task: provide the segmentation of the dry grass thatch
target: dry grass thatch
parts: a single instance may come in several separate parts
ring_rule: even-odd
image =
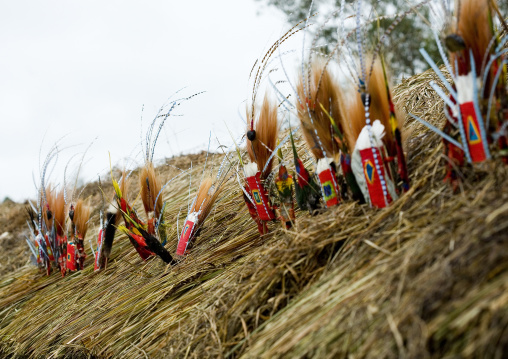
[[[26,224],[26,219],[27,213],[24,205],[7,200],[0,204],[0,247],[4,253],[9,253],[9,255],[4,255],[0,256],[0,276],[9,274],[27,263],[28,255],[28,248],[24,242],[24,235],[29,234],[29,230]]]
[[[5,357],[116,357],[129,358],[156,357],[201,358],[205,357],[288,358],[331,357],[414,358],[475,357],[501,358],[508,350],[508,173],[506,167],[494,162],[463,174],[466,179],[456,195],[443,181],[441,140],[413,122],[405,122],[412,133],[408,143],[408,164],[413,187],[389,208],[379,210],[348,202],[314,217],[299,212],[295,229],[284,231],[275,223],[270,234],[260,238],[246,209],[237,183],[228,182],[221,199],[187,257],[171,269],[156,258],[143,263],[124,236],[116,238],[111,260],[106,271],[94,274],[89,255],[84,271],[62,278],[57,273],[47,278],[28,266],[0,279],[0,354]],[[395,100],[404,105],[407,111],[440,123],[441,104],[428,85],[431,74],[425,73],[401,84],[394,91]],[[175,224],[179,212],[185,213],[188,193],[186,179],[171,182],[167,193],[166,223]],[[174,224],[168,234],[170,251],[175,251],[178,231]],[[193,156],[193,173],[198,179],[205,159]],[[174,160],[184,166],[190,157]]]

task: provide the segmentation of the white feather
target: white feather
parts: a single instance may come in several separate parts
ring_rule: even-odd
[[[111,204],[108,206],[107,213],[110,214],[116,214],[118,210],[116,207]]]
[[[371,128],[371,133],[373,138],[373,142],[371,145],[368,128],[367,126],[364,126],[359,136],[355,147],[361,150],[373,147],[380,147],[383,145],[382,140],[385,134],[385,129],[383,124],[379,120],[375,120]]]
[[[333,161],[333,159],[325,157],[320,159],[319,159],[317,164],[317,168],[316,170],[318,174],[330,168],[330,165]]]
[[[257,163],[253,162],[249,163],[244,166],[244,172],[246,177],[248,177],[255,176],[258,171],[258,168]]]
[[[459,104],[462,104],[473,101],[473,84],[474,78],[472,72],[471,72],[464,76],[458,76],[455,83],[457,90],[458,96],[458,100]],[[478,82],[481,79],[477,79]]]
[[[188,215],[187,220],[193,222],[195,224],[197,222],[198,216],[198,212],[193,212]]]

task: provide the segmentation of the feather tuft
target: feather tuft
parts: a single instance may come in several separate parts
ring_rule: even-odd
[[[76,204],[74,208],[74,215],[73,220],[75,224],[77,232],[81,235],[84,240],[88,229],[88,222],[90,217],[91,209],[89,205],[83,199],[79,199]]]
[[[460,0],[460,12],[457,26],[459,34],[465,42],[466,48],[470,48],[472,50],[478,76],[481,70],[480,66],[482,62],[483,58],[489,47],[489,44],[493,36],[491,29],[489,20],[490,4],[490,0]],[[466,62],[470,55],[466,54]]]
[[[277,141],[279,126],[277,115],[277,106],[272,103],[266,94],[261,107],[259,115],[254,125],[255,135],[255,139],[252,141],[247,139],[247,150],[251,161],[256,162],[260,171],[265,168],[265,171],[261,174],[262,178],[266,178],[272,169],[273,157],[268,161],[277,144]],[[252,117],[247,109],[248,124],[252,122]]]
[[[369,116],[373,124],[376,119],[387,129],[391,129],[390,118],[390,108],[382,66],[380,61],[376,59],[370,78],[368,91],[370,99]],[[354,96],[351,96],[348,105],[348,114],[350,125],[350,130],[346,137],[350,148],[354,148],[357,140],[363,128],[366,126],[365,111],[360,92],[356,92]],[[396,153],[396,146],[392,131],[386,131],[383,141],[389,153]],[[398,127],[402,129],[401,119],[404,116],[397,116]],[[396,114],[399,109],[395,108]]]
[[[217,188],[214,187],[212,178],[208,177],[208,178],[203,179],[201,183],[197,193],[196,198],[192,207],[190,213],[198,213],[198,223],[201,225],[209,214],[222,190],[222,185]]]
[[[309,79],[310,85],[310,93],[308,88],[307,91],[308,98],[306,98],[304,88],[304,79],[300,76],[297,86],[297,91],[300,98],[305,100],[306,104],[298,107],[298,115],[302,125],[302,129],[304,136],[314,155],[318,159],[325,158],[325,152],[327,157],[336,157],[339,153],[339,145],[334,139],[335,132],[330,117],[332,117],[340,132],[344,135],[345,122],[343,98],[340,87],[327,68],[327,64],[323,58],[316,58],[312,64],[312,79]]]
[[[161,191],[161,186],[159,177],[156,173],[152,162],[148,162],[142,169],[140,173],[139,178],[141,190],[141,196],[145,211],[146,211],[147,215],[151,212],[155,212],[155,218],[158,218],[162,209],[162,197],[160,196],[157,198],[157,194]],[[156,198],[158,203],[155,203]]]

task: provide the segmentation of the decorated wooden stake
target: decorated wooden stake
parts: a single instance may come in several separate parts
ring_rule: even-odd
[[[368,188],[370,198],[373,206],[379,208],[383,208],[393,201],[388,192],[386,200],[385,198],[381,182],[381,178],[386,178],[386,174],[384,165],[376,168],[374,158],[374,151],[381,155],[381,148],[376,148],[371,147],[359,151],[361,157],[363,170]]]
[[[254,166],[258,169],[256,163],[251,163],[246,166],[246,177],[245,179],[253,200],[254,201],[259,218],[264,221],[270,221],[275,219],[275,215],[272,208],[268,195],[261,181],[261,172],[257,171],[252,175],[252,170]]]
[[[176,254],[182,256],[184,255],[188,245],[191,237],[194,232],[194,226],[196,225],[198,217],[196,212],[192,213],[188,216],[181,234],[178,244]]]
[[[340,192],[337,182],[336,172],[332,164],[332,160],[326,157],[319,160],[317,166],[317,171],[321,186],[323,197],[327,207],[331,207],[339,204],[340,202],[339,196]]]
[[[78,262],[78,255],[76,245],[73,240],[75,238],[71,238],[67,243],[66,251],[67,259],[66,264],[66,268],[70,271],[74,271],[78,270],[79,267]]]
[[[243,190],[243,196],[250,215],[256,224],[258,228],[259,233],[262,235],[268,233],[268,228],[266,222],[261,220],[259,217],[254,201],[250,193],[250,189],[248,185],[246,183]]]
[[[372,126],[365,126],[362,130],[358,138],[356,143],[352,161],[352,168],[358,183],[364,194],[365,198],[368,198],[371,205],[377,208],[383,208],[389,205],[397,196],[392,177],[387,169],[385,160],[383,138],[385,134],[385,128],[379,120],[375,120]]]
[[[468,147],[472,162],[477,163],[484,162],[487,158],[485,151],[485,143],[486,139],[483,138],[480,129],[481,124],[479,122],[478,115],[475,110],[474,99],[475,94],[473,90],[473,81],[476,81],[475,77],[471,71],[470,73],[464,76],[458,76],[457,81],[457,90],[460,114],[460,118],[465,132],[465,143]]]
[[[276,212],[277,218],[281,223],[283,228],[290,229],[295,221],[294,205],[293,198],[293,178],[288,172],[286,167],[281,163],[279,166],[278,174],[275,182],[277,189],[279,199],[279,203],[276,208]],[[279,156],[282,160],[282,151],[280,151]]]

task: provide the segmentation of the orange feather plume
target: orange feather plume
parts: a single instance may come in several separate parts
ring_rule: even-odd
[[[457,27],[458,27],[458,33],[462,38],[466,45],[466,49],[471,49],[472,51],[476,66],[477,74],[478,76],[480,74],[483,58],[488,48],[489,43],[493,36],[489,22],[490,4],[491,0],[460,0],[460,9]],[[468,64],[469,62],[469,52],[465,54]]]
[[[355,90],[351,90],[351,94],[348,100],[347,105],[348,122],[347,126],[349,129],[346,136],[349,148],[354,149],[357,140],[362,128],[365,126],[365,112],[363,104],[361,99],[361,95]]]
[[[202,211],[198,216],[198,223],[202,223],[206,219],[214,204],[222,190],[222,185],[217,188],[212,188],[213,184],[212,178],[207,178],[203,179],[198,190],[194,204],[191,209],[190,213]]]
[[[262,173],[262,177],[266,178],[272,169],[273,157],[269,162],[267,166],[266,165],[270,156],[277,145],[277,141],[279,126],[277,115],[277,107],[272,103],[266,94],[258,117],[254,124],[254,129],[256,132],[256,137],[254,141],[247,140],[247,150],[251,161],[257,163],[259,171],[263,171],[264,167],[266,166],[266,170]],[[252,118],[247,110],[247,115],[248,123],[251,123]]]
[[[336,141],[334,140],[335,132],[329,117],[323,110],[321,104],[333,119],[340,131],[344,134],[345,125],[345,120],[343,99],[341,89],[326,67],[326,63],[323,59],[319,58],[312,63],[312,72],[309,92],[308,83],[303,84],[304,79],[300,76],[297,87],[298,95],[301,101],[306,101],[308,108],[306,105],[298,107],[298,115],[302,125],[303,134],[315,157],[319,159],[324,157],[323,149],[328,157],[332,158],[339,153],[339,147]],[[318,138],[316,137],[316,130]]]
[[[88,229],[88,222],[90,217],[91,209],[89,205],[83,200],[79,199],[76,204],[74,208],[74,221],[76,228],[77,232],[81,235],[84,240]]]
[[[382,66],[380,61],[376,59],[370,79],[367,79],[368,87],[368,92],[370,96],[370,106],[369,110],[371,123],[378,119],[385,127],[385,134],[383,141],[389,153],[392,154],[396,153],[396,145],[391,128],[390,119],[390,109],[384,76]],[[366,124],[365,112],[360,93],[355,90],[350,97],[347,108],[349,126],[349,131],[345,132],[350,148],[354,148],[357,139],[361,131]],[[397,116],[398,127],[402,128],[401,120],[404,116]],[[396,114],[399,112],[396,107]]]
[[[162,209],[162,198],[163,197],[159,196],[156,204],[155,201],[161,189],[161,186],[159,177],[156,173],[152,162],[148,162],[142,169],[140,173],[139,178],[141,190],[141,196],[145,211],[146,211],[147,215],[151,212],[155,211],[155,217],[158,218]]]
[[[59,236],[63,236],[65,232],[65,221],[67,217],[66,208],[64,197],[64,192],[63,187],[56,195],[52,195],[51,198],[50,207],[53,214],[53,218],[55,222],[56,232]]]

